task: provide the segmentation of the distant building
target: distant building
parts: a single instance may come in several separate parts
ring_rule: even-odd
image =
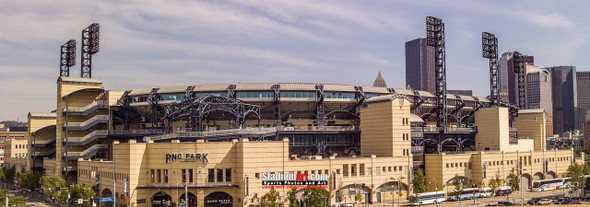
[[[386,82],[382,76],[380,71],[379,70],[378,75],[373,84],[374,87],[387,87],[387,86]]]
[[[447,90],[447,94],[461,95],[468,96],[472,96],[473,93],[472,90]]]
[[[9,140],[17,140],[22,141],[23,139],[26,143],[28,131],[26,127],[9,127],[2,131],[0,131],[0,164],[4,164],[6,153],[5,154],[6,145]]]
[[[546,125],[547,135],[549,136],[553,135],[553,123],[552,119],[553,113],[552,98],[552,88],[551,75],[548,70],[544,69],[538,69],[527,73],[526,80],[526,85],[527,109],[544,109],[546,113]],[[527,67],[534,67],[536,66],[527,65]]]
[[[419,38],[405,43],[406,57],[406,88],[410,87],[413,89],[427,91],[431,93],[435,93],[435,51],[433,46],[427,46],[425,38]]]
[[[576,66],[555,66],[547,68],[550,71],[552,79],[552,93],[553,111],[554,129],[554,133],[561,135],[565,132],[575,130],[577,121],[576,111],[577,105],[577,101]]]
[[[508,92],[508,101],[512,104],[518,106],[518,74],[515,73],[513,67],[513,60],[512,58],[513,52],[505,52],[502,56],[500,60],[500,75],[501,89],[503,89],[502,85],[504,80],[502,80],[503,76],[507,76],[507,88],[504,88],[508,91],[500,91],[503,92]],[[530,65],[534,65],[534,56],[526,56],[525,54],[524,59],[525,64]]]
[[[585,123],[590,123],[590,71],[586,71],[582,72],[576,72],[577,90],[577,115],[578,119],[576,129],[582,129]]]

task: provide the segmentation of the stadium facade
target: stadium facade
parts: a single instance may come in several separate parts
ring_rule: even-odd
[[[101,197],[115,196],[117,204],[127,206],[155,206],[171,203],[182,203],[188,195],[189,206],[245,206],[256,205],[268,190],[263,183],[265,174],[287,174],[324,175],[329,178],[322,184],[331,194],[331,203],[336,202],[338,193],[342,191],[343,201],[353,201],[359,194],[367,204],[391,199],[392,191],[409,188],[414,168],[424,168],[431,187],[442,189],[449,187],[457,174],[465,185],[487,183],[487,179],[497,175],[505,179],[513,168],[521,169],[525,185],[531,186],[533,180],[563,176],[568,166],[574,162],[583,162],[583,156],[575,155],[573,150],[548,150],[546,146],[545,114],[544,110],[521,110],[511,126],[508,108],[489,107],[489,101],[481,97],[448,94],[449,125],[445,132],[448,139],[433,141],[432,137],[439,133],[432,112],[435,96],[425,91],[339,84],[281,83],[204,84],[138,89],[117,92],[104,89],[99,79],[60,77],[57,82],[57,108],[55,114],[29,113],[29,150],[26,167],[41,172],[66,178],[69,183],[82,183],[92,186]],[[285,202],[287,189],[277,189],[281,202]]]

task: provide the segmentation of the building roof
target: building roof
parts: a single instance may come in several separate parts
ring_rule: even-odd
[[[66,82],[70,82],[87,83],[93,83],[100,84],[103,82],[99,79],[94,78],[90,78],[72,77],[68,77],[62,76],[58,78],[58,83],[59,81]]]
[[[382,76],[380,71],[379,70],[378,75],[373,83],[373,86],[376,87],[382,87],[386,88],[387,86],[386,82]]]
[[[56,113],[46,113],[34,112],[30,112],[29,115],[29,117],[40,118],[56,118]]]
[[[525,109],[523,110],[519,110],[518,113],[521,114],[526,114],[537,113],[541,113],[545,112],[545,109]]]

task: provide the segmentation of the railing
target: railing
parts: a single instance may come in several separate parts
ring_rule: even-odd
[[[277,131],[357,131],[360,129],[359,128],[352,126],[324,126],[320,127],[316,126],[297,126],[293,127],[283,126],[279,126],[278,128],[277,126]]]
[[[92,146],[83,151],[79,152],[68,152],[67,155],[64,151],[63,156],[68,158],[69,159],[87,158],[88,157],[91,155],[95,154],[98,150],[103,149],[107,149],[108,147],[108,145],[104,144],[96,144]]]
[[[53,142],[55,142],[56,139],[54,137],[53,139],[47,140],[36,140],[32,141],[33,146],[38,145],[42,145],[40,146],[35,146],[37,147],[41,147],[49,144]]]
[[[447,127],[446,133],[447,132],[456,132],[471,133],[476,132],[476,128],[464,127]],[[442,127],[412,127],[411,130],[413,132],[438,132],[442,130]]]
[[[68,128],[76,130],[76,129],[83,130],[84,130],[96,124],[100,123],[104,123],[108,122],[109,118],[109,116],[107,115],[97,115],[83,122],[72,122],[64,123],[64,127],[66,127],[66,123]]]
[[[76,171],[77,169],[73,167],[75,166],[66,166],[68,167],[63,167],[62,170],[66,172],[72,171]]]
[[[112,135],[128,135],[145,134],[159,134],[163,133],[163,130],[161,129],[135,129],[131,130],[111,130],[110,133]]]
[[[71,113],[75,113],[86,114],[95,110],[99,108],[104,108],[108,106],[108,102],[104,100],[96,100],[91,103],[85,106],[77,108],[68,108],[67,111],[64,107],[64,112]]]
[[[37,151],[33,153],[33,156],[38,157],[48,156],[49,155],[55,153],[56,149],[55,151],[55,147],[54,149],[51,149],[47,151],[39,152]]]
[[[96,130],[82,137],[68,137],[67,143],[68,142],[70,144],[86,144],[98,138],[104,138],[108,135],[108,131],[106,130]]]
[[[144,137],[144,141],[152,141],[165,140],[172,139],[180,137],[189,137],[193,138],[204,137],[220,137],[238,135],[242,134],[257,135],[262,135],[272,133],[276,133],[276,128],[255,128],[237,129],[223,130],[215,131],[211,131],[193,132],[175,133],[160,135],[148,136]]]

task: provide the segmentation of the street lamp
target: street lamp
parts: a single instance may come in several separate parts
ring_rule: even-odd
[[[398,206],[400,206],[401,192],[401,188],[400,190],[401,184],[401,180],[406,178],[402,176],[401,176],[397,178],[393,177],[390,177],[391,180],[395,180],[397,181],[398,193],[397,191],[398,197]],[[394,205],[393,203],[395,202],[392,202],[392,206]]]

